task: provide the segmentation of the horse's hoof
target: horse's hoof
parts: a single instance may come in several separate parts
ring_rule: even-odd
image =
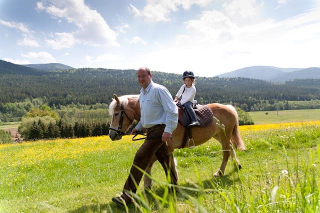
[[[216,174],[215,172],[213,176],[215,177],[219,177],[223,176],[223,172],[219,170],[218,172],[217,170]]]
[[[242,167],[239,163],[238,168],[240,171],[242,168]]]

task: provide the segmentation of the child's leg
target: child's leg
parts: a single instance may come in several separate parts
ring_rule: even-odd
[[[188,102],[183,105],[185,108],[191,119],[191,124],[190,122],[189,126],[195,126],[200,125],[198,121],[197,120],[196,115],[193,109],[193,104],[190,102]]]

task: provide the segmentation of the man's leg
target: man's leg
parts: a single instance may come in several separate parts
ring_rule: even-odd
[[[143,174],[138,168],[139,168],[144,171],[149,163],[151,158],[156,152],[165,142],[162,142],[161,138],[164,130],[164,125],[160,126],[157,126],[153,128],[150,129],[147,134],[147,138],[135,155],[132,167],[131,166],[130,172],[123,189],[123,193],[122,197],[126,202],[130,202],[130,198],[126,192],[130,191],[134,193],[137,191],[136,185],[138,186],[142,178]]]
[[[158,160],[161,164],[163,168],[165,171],[166,175],[168,175],[168,171],[170,171],[171,183],[175,185],[177,185],[178,179],[178,177],[174,161],[173,154],[174,153],[169,153],[167,144],[165,142],[155,153]]]

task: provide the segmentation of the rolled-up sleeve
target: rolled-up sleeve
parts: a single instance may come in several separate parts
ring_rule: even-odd
[[[138,129],[136,130],[141,131],[143,129],[141,121],[139,121],[137,125],[136,124],[135,129]]]
[[[162,87],[159,91],[159,95],[160,101],[166,114],[166,119],[165,124],[166,126],[164,131],[170,133],[171,133],[176,129],[178,121],[178,109],[172,98],[172,97],[169,91],[164,87]]]

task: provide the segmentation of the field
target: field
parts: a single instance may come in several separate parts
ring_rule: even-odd
[[[9,129],[17,129],[19,127],[20,123],[21,122],[10,122],[12,123],[8,123],[0,125],[0,129],[6,130]]]
[[[320,121],[302,122],[245,126],[241,126],[240,130],[247,147],[246,151],[236,153],[243,167],[240,171],[235,169],[231,160],[229,160],[225,176],[220,178],[213,178],[213,174],[219,167],[222,159],[221,148],[217,141],[212,140],[201,146],[191,149],[184,149],[176,150],[174,154],[177,159],[179,172],[179,182],[180,194],[168,195],[168,185],[162,168],[157,163],[153,171],[154,185],[149,193],[140,192],[137,198],[137,206],[134,205],[125,210],[116,206],[110,201],[113,196],[119,195],[126,179],[135,153],[141,142],[133,142],[129,136],[124,137],[121,141],[111,141],[107,136],[89,138],[42,141],[0,145],[0,212],[71,212],[75,213],[86,212],[237,212],[320,212],[320,196],[319,192],[320,176],[319,166],[320,156]],[[142,182],[139,189],[143,189]]]
[[[274,111],[261,111],[249,112],[249,114],[253,120],[255,124],[278,123],[290,122],[307,121],[311,121],[320,120],[320,109],[306,109],[302,110],[294,110]]]

